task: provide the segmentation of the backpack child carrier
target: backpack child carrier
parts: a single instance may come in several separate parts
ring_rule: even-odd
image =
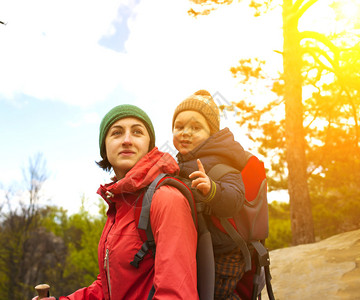
[[[208,173],[207,175],[214,180],[218,180],[227,173],[241,173],[245,189],[245,201],[241,210],[231,218],[219,218],[211,216],[213,223],[221,230],[229,235],[240,248],[243,254],[245,262],[245,273],[237,285],[236,291],[240,295],[241,299],[252,299],[261,298],[261,291],[266,284],[269,299],[274,299],[271,283],[269,251],[265,248],[265,240],[268,236],[268,214],[267,191],[266,175],[264,165],[257,157],[246,151],[247,158],[247,162],[244,168],[240,171],[230,166],[222,164],[215,165]],[[252,245],[255,250],[252,258],[248,246]],[[205,208],[203,208],[206,212],[206,205],[202,204]]]
[[[264,163],[248,152],[247,163],[243,170],[239,171],[227,165],[219,164],[214,166],[207,175],[214,180],[218,180],[227,173],[241,173],[245,188],[245,202],[239,213],[231,218],[218,218],[211,216],[213,223],[221,230],[229,235],[240,248],[245,260],[245,273],[237,285],[236,291],[243,300],[261,298],[261,290],[266,286],[268,295],[270,300],[274,299],[271,284],[271,277],[269,268],[270,262],[268,250],[263,246],[268,234],[268,210],[266,194],[267,190]],[[138,224],[139,234],[144,242],[141,248],[130,263],[136,268],[145,255],[150,252],[154,255],[156,249],[153,235],[150,224],[150,208],[153,194],[161,185],[170,185],[179,189],[188,200],[192,213],[193,219],[198,231],[197,262],[198,276],[198,291],[200,300],[213,299],[215,282],[215,264],[211,236],[207,228],[203,214],[207,214],[206,203],[195,203],[191,190],[187,185],[178,178],[173,177],[161,173],[148,187],[142,200],[141,209],[136,212],[136,220]],[[255,250],[251,257],[248,245],[252,245]],[[152,299],[154,292],[152,288],[148,299]]]

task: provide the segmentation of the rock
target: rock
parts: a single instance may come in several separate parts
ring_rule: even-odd
[[[337,299],[360,299],[360,230],[356,230],[349,232],[343,233],[312,244],[308,244],[274,250],[270,252],[272,283],[274,294],[276,300],[284,300],[324,299],[328,300]],[[262,293],[262,299],[268,299],[265,287]]]

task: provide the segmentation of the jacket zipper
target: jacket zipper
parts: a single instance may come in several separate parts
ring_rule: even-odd
[[[110,278],[109,261],[109,249],[106,249],[106,252],[104,260],[104,269],[106,270],[107,276],[108,286],[110,297],[111,299],[111,285]]]

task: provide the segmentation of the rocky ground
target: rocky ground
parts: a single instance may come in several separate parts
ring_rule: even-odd
[[[272,281],[272,285],[276,300],[293,300],[322,299],[326,300],[339,299],[360,299],[360,230],[340,234],[321,241],[316,243],[274,250],[270,252]],[[262,299],[268,299],[265,288]]]

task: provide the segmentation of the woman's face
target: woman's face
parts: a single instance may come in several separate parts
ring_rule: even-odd
[[[110,127],[105,139],[106,155],[116,175],[117,179],[123,178],[126,174],[142,157],[148,153],[150,141],[150,137],[144,123],[138,119],[132,117],[128,117],[119,120]]]
[[[207,139],[210,137],[210,129],[206,120],[204,116],[198,112],[188,110],[190,111],[183,111],[178,114],[174,122],[173,135],[173,143],[176,148],[183,156],[194,149]]]

